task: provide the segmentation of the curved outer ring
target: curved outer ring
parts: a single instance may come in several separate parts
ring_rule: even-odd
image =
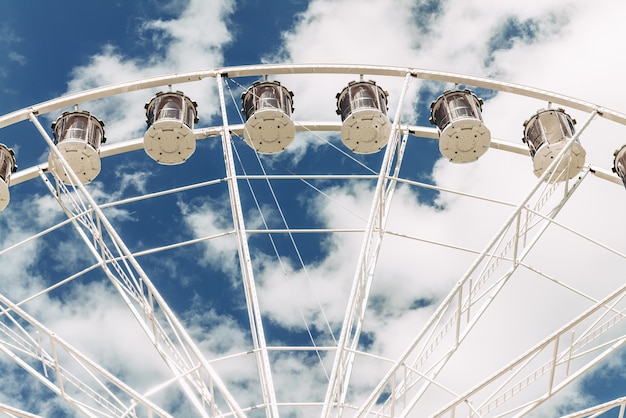
[[[408,74],[418,79],[454,83],[510,93],[549,102],[588,113],[597,112],[598,116],[626,126],[626,114],[621,113],[589,102],[549,91],[512,83],[486,78],[454,73],[406,67],[362,65],[322,64],[265,64],[244,66],[224,67],[192,72],[176,73],[105,86],[69,94],[0,116],[0,129],[28,119],[30,114],[39,115],[82,103],[119,94],[175,84],[199,81],[206,78],[227,77],[238,77],[283,74],[362,74],[399,77],[404,77]],[[129,140],[101,147],[101,158],[138,149],[142,146],[139,140]],[[39,168],[47,169],[47,163],[19,171],[12,176],[11,186],[36,177]],[[422,137],[437,139],[437,133],[435,129],[420,126],[404,125],[400,129]],[[340,123],[298,123],[296,129],[325,130],[340,131]],[[621,180],[609,170],[587,164],[591,172],[598,177],[622,185]],[[517,153],[528,154],[527,148],[507,142],[492,140],[491,147]],[[221,126],[194,130],[197,140],[221,133]],[[230,126],[232,131],[243,130],[243,125]]]

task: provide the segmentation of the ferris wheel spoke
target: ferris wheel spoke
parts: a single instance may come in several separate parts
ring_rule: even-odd
[[[626,286],[622,286],[605,298],[599,301],[582,314],[522,355],[501,369],[496,373],[437,412],[436,416],[456,416],[463,413],[463,405],[475,398],[480,400],[477,406],[481,414],[491,413],[498,408],[499,413],[507,414],[501,409],[503,404],[534,383],[542,387],[541,395],[519,407],[513,407],[510,411],[515,412],[515,416],[523,416],[540,405],[592,367],[616,351],[626,343],[626,336],[622,335],[607,341],[600,338],[608,335],[619,322],[626,318],[625,310]],[[611,316],[607,314],[618,311]]]
[[[231,138],[224,94],[224,84],[222,76],[218,74],[216,78],[219,94],[223,125],[222,142],[230,200],[231,210],[238,249],[242,277],[250,325],[258,366],[264,403],[267,417],[278,417],[278,406],[274,387],[267,346],[259,304],[245,225],[239,191]]]
[[[32,414],[14,407],[8,406],[9,405],[0,404],[0,412],[3,412],[10,416],[12,416],[20,418],[42,418],[38,415]]]
[[[137,392],[80,352],[4,296],[0,294],[0,310],[2,314],[2,321],[0,325],[0,350],[10,358],[13,362],[48,388],[87,415],[92,415],[91,411],[100,410],[99,414],[122,416],[125,410],[135,410],[137,406],[142,406],[148,411],[164,416],[171,416],[147,398]],[[49,341],[46,345],[42,336]],[[78,377],[79,372],[83,377]],[[90,399],[90,404],[85,403]]]
[[[407,416],[427,390],[451,356],[460,346],[497,296],[530,252],[541,236],[551,224],[552,218],[558,214],[557,208],[561,208],[568,199],[575,188],[572,188],[543,221],[539,229],[532,238],[526,237],[527,231],[522,235],[518,232],[503,248],[503,252],[490,260],[498,260],[485,266],[476,283],[469,285],[469,296],[464,298],[465,302],[457,305],[456,309],[441,331],[436,335],[427,350],[423,351],[419,360],[415,362],[414,367],[418,370],[426,364],[433,351],[437,349],[439,342],[445,338],[445,334],[456,329],[456,335],[450,348],[443,360],[438,361],[433,369],[424,372],[430,376],[431,380],[426,380],[419,391],[405,407],[400,416]],[[402,397],[407,395],[408,391],[415,387],[423,377],[411,370],[407,378],[399,384],[399,389],[394,396],[396,401]],[[511,265],[507,271],[499,277],[494,274],[496,265],[511,248],[510,242],[515,242],[516,253],[511,260]],[[478,406],[469,402],[466,406],[478,409],[476,413],[480,415],[485,411],[480,409],[482,405]],[[480,292],[481,287],[489,282],[490,277],[495,282]],[[504,399],[509,400],[522,391],[523,387]],[[521,239],[528,241],[524,247],[518,246]],[[391,396],[386,403],[394,402]],[[501,406],[504,401],[499,401],[497,406]],[[460,319],[466,317],[465,321]],[[532,380],[528,379],[527,383]]]
[[[219,411],[217,400],[213,397],[211,387],[216,386],[225,404],[234,415],[243,416],[243,412],[220,378],[191,339],[171,309],[166,303],[88,191],[77,178],[35,116],[31,115],[31,120],[55,153],[72,184],[72,190],[68,189],[59,178],[55,177],[58,188],[53,188],[50,182],[45,182],[69,218],[75,219],[72,223],[84,242],[122,298],[163,360],[165,365],[171,370],[184,393],[200,415],[207,416],[203,403],[210,404],[212,409]],[[114,250],[109,249],[109,245],[113,245]],[[209,376],[207,382],[203,376]]]
[[[626,126],[624,114],[557,93],[480,77],[414,68],[384,66],[282,64],[217,68],[148,78],[73,93],[0,116],[0,128],[31,119],[50,151],[48,162],[17,171],[14,152],[0,143],[0,202],[8,203],[8,187],[39,179],[66,216],[34,234],[8,209],[9,231],[0,255],[11,262],[4,274],[32,275],[24,293],[14,300],[0,293],[0,351],[19,377],[28,375],[80,414],[88,416],[172,416],[183,411],[203,417],[278,417],[280,413],[329,417],[484,416],[524,416],[625,345],[626,287],[610,274],[625,263],[618,231],[606,230],[608,223],[579,211],[598,190],[594,181],[626,185],[626,148],[615,152],[613,171],[587,163],[579,138],[596,116]],[[128,318],[127,328],[101,334],[114,344],[118,331],[134,331],[144,343],[138,349],[157,358],[147,366],[126,362],[123,380],[106,369],[111,360],[78,344],[73,346],[54,333],[66,323],[40,321],[29,311],[52,301],[65,310],[69,291],[103,279]],[[95,198],[111,173],[103,173],[102,183],[85,187],[93,178],[72,157],[77,141],[63,130],[70,117],[93,117],[78,104],[167,85],[146,106],[148,126],[144,136],[95,147],[88,160],[112,157],[124,182],[109,202],[98,204]],[[186,290],[196,292],[197,269],[215,271],[216,287],[205,287],[196,294],[209,309],[186,324],[179,320],[137,260],[189,273]],[[523,144],[494,137],[510,138],[505,118],[493,124],[494,136],[482,125],[482,100],[463,85],[498,95],[484,110],[516,97],[549,104],[524,124]],[[486,189],[483,167],[445,164],[471,162],[491,147],[484,166],[498,169],[510,161],[496,158],[532,158],[537,185],[528,192],[514,188],[520,181],[514,171],[494,172],[508,189]],[[293,84],[296,95],[318,93],[357,75],[337,96],[337,119],[314,121],[293,107],[293,93],[282,83]],[[222,114],[217,126],[197,127],[195,102],[171,86],[214,78],[220,101],[201,116]],[[400,121],[411,79],[429,83],[410,93],[419,103],[445,84],[455,84],[431,104],[431,126],[420,126],[424,115],[414,108],[417,121]],[[386,91],[363,76],[381,76],[399,96],[395,118],[387,119]],[[239,268],[221,264],[222,237],[236,240]],[[227,305],[233,290],[221,286],[233,270],[241,281],[240,306]],[[207,199],[228,193],[229,224],[220,210],[205,214],[195,209],[216,206]],[[73,106],[53,124],[54,144],[39,122],[41,115]],[[43,273],[39,266],[80,246],[73,262]],[[576,418],[616,408],[626,411],[622,398],[569,416]],[[143,152],[161,164],[182,166],[170,169],[150,169],[150,181],[145,182]],[[570,115],[552,105],[569,107],[590,117],[576,133]],[[592,262],[608,263],[596,270],[573,258],[589,248]],[[38,249],[34,266],[10,257],[28,253],[30,244]],[[139,247],[131,251],[119,233],[131,234],[140,230]],[[181,120],[160,115],[166,103],[180,106]],[[64,240],[55,257],[39,253],[58,237]],[[136,224],[118,223],[109,213],[132,213]],[[0,404],[0,415],[33,416],[24,411]],[[405,268],[397,260],[418,253],[424,259]],[[146,389],[146,378],[135,373],[144,366],[157,374]],[[198,152],[211,151],[205,160],[187,159],[202,139]],[[310,385],[308,392],[290,386],[294,375],[302,376],[301,386]],[[351,269],[348,292],[341,292],[345,268]],[[116,354],[135,356],[125,346],[112,344]],[[562,310],[547,311],[555,298],[563,297]],[[47,202],[34,197],[30,210],[41,210]],[[498,228],[486,245],[478,241],[491,228]],[[381,272],[394,274],[381,279],[391,288],[375,287]],[[433,153],[431,140],[438,140],[443,160]],[[188,332],[208,331],[197,344]],[[411,341],[399,348],[394,331]],[[304,140],[291,151],[280,154],[293,140]],[[185,138],[183,150],[175,150],[179,133]],[[222,354],[206,359],[205,346]],[[294,78],[315,78],[303,88]],[[281,275],[298,279],[285,285],[279,280]],[[582,275],[605,272],[590,282]],[[396,224],[390,216],[411,214]],[[457,283],[451,290],[444,285],[451,277]],[[63,276],[58,280],[48,280],[56,271]],[[241,117],[231,125],[227,114]],[[245,303],[244,326],[238,323]],[[17,192],[17,211],[24,207]],[[79,294],[82,301],[96,295]],[[183,215],[172,217],[172,208]]]
[[[626,397],[620,397],[620,398],[607,402],[603,404],[565,415],[561,418],[575,418],[596,417],[603,413],[611,411],[617,408],[620,408],[617,412],[619,418],[623,418],[626,411]]]
[[[411,77],[408,73],[405,77],[397,111],[391,130],[387,147],[381,165],[364,236],[355,272],[344,319],[325,398],[321,417],[342,416],[345,401],[350,381],[353,364],[357,347],[378,257],[382,242],[393,194],[397,182],[392,179],[393,174],[397,174],[402,161],[403,151],[406,144],[406,135],[402,141],[397,140],[400,136],[399,123],[401,116],[402,105]],[[397,150],[399,154],[393,159]]]
[[[391,384],[397,373],[408,367],[399,382],[393,385],[393,390],[380,407],[379,413],[395,415],[398,410],[403,410],[401,416],[406,416],[425,395],[428,389],[474,327],[527,255],[585,177],[587,172],[570,185],[569,182],[544,181],[550,177],[562,160],[568,158],[569,147],[567,145],[554,159],[535,185],[457,284],[429,321],[370,395],[357,414],[362,416],[373,408],[374,403]],[[570,147],[596,116],[593,111],[582,128],[568,143]],[[563,187],[565,194],[552,205],[547,205],[554,193]],[[507,259],[512,265],[503,270],[500,264]],[[538,225],[539,227],[532,238],[528,236]],[[441,353],[440,357],[432,359],[434,353]],[[538,216],[543,211],[547,214]]]

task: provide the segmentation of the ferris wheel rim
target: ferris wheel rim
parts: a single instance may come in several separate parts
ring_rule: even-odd
[[[98,99],[126,93],[177,84],[182,84],[199,81],[207,78],[234,77],[299,74],[349,74],[358,75],[362,74],[401,77],[408,75],[423,80],[446,82],[489,89],[537,99],[590,113],[596,111],[599,116],[626,126],[626,114],[580,99],[558,93],[510,82],[500,81],[496,79],[456,73],[431,70],[413,67],[335,64],[262,64],[260,65],[230,66],[197,71],[170,74],[127,81],[66,94],[57,98],[35,104],[0,116],[0,129],[28,119],[30,114],[40,115],[71,106]]]
[[[495,90],[543,100],[548,99],[553,103],[595,113],[600,116],[626,126],[626,115],[596,106],[590,103],[537,89],[481,78],[400,67],[321,65],[260,65],[258,66],[227,67],[201,72],[177,74],[155,78],[150,78],[84,91],[41,103],[0,117],[0,128],[7,126],[32,116],[55,111],[67,106],[137,90],[143,90],[175,83],[181,83],[197,81],[207,78],[249,76],[271,74],[362,74],[404,76],[410,76],[425,80],[432,80],[450,82],[465,81],[468,85],[488,88],[496,86]],[[108,144],[102,147],[100,157],[108,157],[141,149],[141,139],[131,139]],[[41,164],[17,171],[12,178],[11,186],[19,184],[37,176],[40,170],[47,171],[47,164]],[[437,129],[410,125],[398,125],[399,131],[423,137],[436,139]],[[338,131],[341,126],[338,122],[297,122],[298,129]],[[499,150],[528,155],[528,150],[521,145],[495,140],[491,147]],[[224,128],[222,124],[193,130],[197,140],[220,135]],[[618,184],[622,184],[618,177],[603,169],[586,163],[585,169],[603,179]],[[244,129],[242,125],[228,125],[229,132],[240,133]],[[310,350],[326,349],[324,347],[304,347]],[[368,352],[358,350],[358,354],[368,355]],[[276,348],[268,346],[269,351]],[[389,362],[394,359],[384,359]],[[242,352],[235,355],[247,354]],[[215,361],[223,360],[218,357]],[[332,347],[328,350],[337,350]]]
[[[32,115],[38,116],[94,100],[118,95],[135,91],[200,81],[208,78],[303,74],[315,75],[324,74],[338,75],[345,74],[359,75],[363,74],[398,77],[410,76],[422,80],[445,82],[483,88],[544,101],[589,113],[595,112],[597,116],[626,126],[626,114],[583,100],[546,90],[490,78],[410,67],[392,66],[334,64],[262,64],[252,65],[219,67],[211,69],[143,78],[80,91],[35,104],[0,116],[0,129],[28,119]],[[141,149],[141,139],[129,139],[102,145],[100,152],[101,158]],[[312,122],[295,120],[297,130],[322,130],[337,131],[341,130],[341,124],[335,121],[322,121]],[[46,162],[18,170],[12,177],[11,186],[36,177],[39,169],[48,170]],[[597,177],[619,185],[624,183],[608,168],[586,163],[586,168]],[[402,124],[400,129],[425,138],[438,139],[436,128]],[[503,141],[493,138],[490,147],[519,154],[528,155],[527,148],[508,141]],[[193,129],[197,140],[221,134],[222,124]],[[242,133],[244,128],[242,124],[228,126],[235,132]]]

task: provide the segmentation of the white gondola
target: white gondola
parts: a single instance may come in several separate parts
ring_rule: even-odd
[[[282,151],[295,140],[295,125],[291,118],[293,110],[293,93],[276,81],[265,81],[263,82],[255,82],[247,91],[242,94],[243,113],[246,118],[244,133],[244,141],[258,152],[271,154]]]
[[[533,160],[534,172],[537,177],[541,176],[567,143],[574,135],[575,131],[574,127],[575,121],[562,109],[540,110],[524,124],[524,136],[523,140],[527,145]],[[550,177],[550,182],[563,181],[573,178],[581,171],[585,162],[586,153],[578,140],[572,144],[569,154],[564,157]]]
[[[194,124],[198,122],[197,115],[197,104],[180,92],[160,92],[145,106],[148,128],[144,136],[144,150],[149,156],[160,164],[169,165],[182,164],[196,151],[196,140],[193,132]]]
[[[100,145],[106,141],[104,134],[104,123],[86,111],[77,111],[69,112],[65,111],[52,126],[55,145],[76,175],[81,183],[86,184],[92,181],[100,173],[101,165],[99,153]],[[51,152],[48,159],[50,169],[64,184],[72,184],[70,177],[55,154]]]
[[[430,122],[438,126],[440,152],[450,161],[456,163],[463,163],[476,161],[480,157],[490,148],[491,136],[489,129],[484,124],[482,118],[482,100],[469,90],[451,90],[444,93],[435,101],[431,105],[431,117]]]
[[[344,144],[354,152],[365,154],[377,152],[387,144],[391,130],[391,124],[387,116],[387,93],[373,81],[352,82],[337,95],[337,112],[342,118],[341,138]]]
[[[9,190],[11,173],[15,172],[17,168],[14,151],[3,144],[0,144],[0,211],[4,210],[7,206],[10,200],[10,195]]]
[[[622,181],[622,182],[626,188],[626,144],[619,149],[614,152],[614,163],[612,169],[612,171],[618,175]]]

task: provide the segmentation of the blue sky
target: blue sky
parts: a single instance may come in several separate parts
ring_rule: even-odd
[[[618,111],[625,108],[618,91],[625,58],[621,52],[623,3],[611,0],[601,9],[581,0],[529,1],[514,5],[499,1],[361,0],[213,0],[118,2],[0,3],[0,115],[85,89],[169,74],[253,64],[358,64],[413,67],[493,78],[553,91]],[[385,151],[367,155],[350,153],[335,133],[302,132],[284,153],[257,155],[237,134],[232,137],[236,174],[256,177],[238,182],[259,306],[268,347],[307,346],[308,350],[269,350],[269,364],[281,416],[320,416],[321,407],[300,404],[324,402],[335,350],[311,348],[337,345],[363,238],[362,232],[264,233],[260,230],[331,228],[362,231],[366,226],[376,179],[261,179],[265,176],[371,175],[379,170]],[[204,357],[248,416],[265,416],[256,354],[249,354],[254,347],[226,180],[200,185],[227,177],[220,136],[198,140],[196,153],[184,165],[159,166],[140,149],[102,159],[102,173],[86,188],[141,267],[129,269],[139,276],[145,272]],[[428,183],[429,188],[403,183],[395,192],[358,347],[379,357],[357,356],[346,401],[358,409],[439,306],[508,217],[536,183],[529,157],[492,149],[475,164],[452,164],[441,157],[435,140],[410,135],[399,176],[409,181]],[[68,219],[41,178],[11,186],[11,204],[0,215],[0,295],[22,308],[82,354],[172,416],[201,416],[197,408],[177,383],[150,392],[173,376],[118,293],[72,224],[65,224],[31,241],[26,239]],[[622,186],[589,175],[523,263],[437,378],[407,416],[429,416],[486,379],[621,286],[625,251],[619,225],[626,196]],[[19,350],[5,332],[0,337],[0,411],[10,406],[42,417],[81,416],[81,412],[35,379],[5,353]],[[625,396],[623,356],[620,350],[532,413],[540,418],[562,415]],[[294,121],[337,121],[335,96],[355,75],[280,75],[275,78],[294,92]],[[146,128],[144,106],[161,87],[79,104],[104,121],[108,147],[141,138]],[[472,89],[484,99],[484,119],[494,139],[520,147],[524,121],[548,103],[487,89]],[[389,116],[402,109],[402,123],[429,127],[429,104],[453,83],[413,79],[401,104],[402,77],[367,76],[389,92]],[[49,149],[31,121],[24,121],[0,129],[0,141],[15,150],[20,171],[47,162]],[[589,164],[610,172],[613,151],[625,142],[622,125],[599,118],[581,136]],[[215,79],[173,85],[198,103],[199,129],[222,124]],[[231,124],[241,123],[239,97],[260,76],[226,79],[227,112]],[[65,350],[44,341],[44,350],[58,349],[65,367],[87,381],[92,381]],[[41,336],[23,317],[12,322],[3,314],[2,323],[17,331],[22,326],[34,346]],[[191,184],[198,187],[145,200],[109,205],[123,200]],[[564,345],[605,317],[597,314],[558,341]],[[542,351],[519,375],[524,377],[550,357]],[[619,322],[601,341],[618,341],[624,326]],[[47,130],[63,108],[37,118]],[[517,399],[520,404],[543,391],[534,386]],[[566,109],[582,125],[588,115],[576,109]],[[39,292],[76,275],[75,279],[35,297]],[[121,400],[129,394],[108,384]],[[41,364],[29,359],[31,366],[43,373]],[[506,266],[499,266],[496,273],[506,275]]]

